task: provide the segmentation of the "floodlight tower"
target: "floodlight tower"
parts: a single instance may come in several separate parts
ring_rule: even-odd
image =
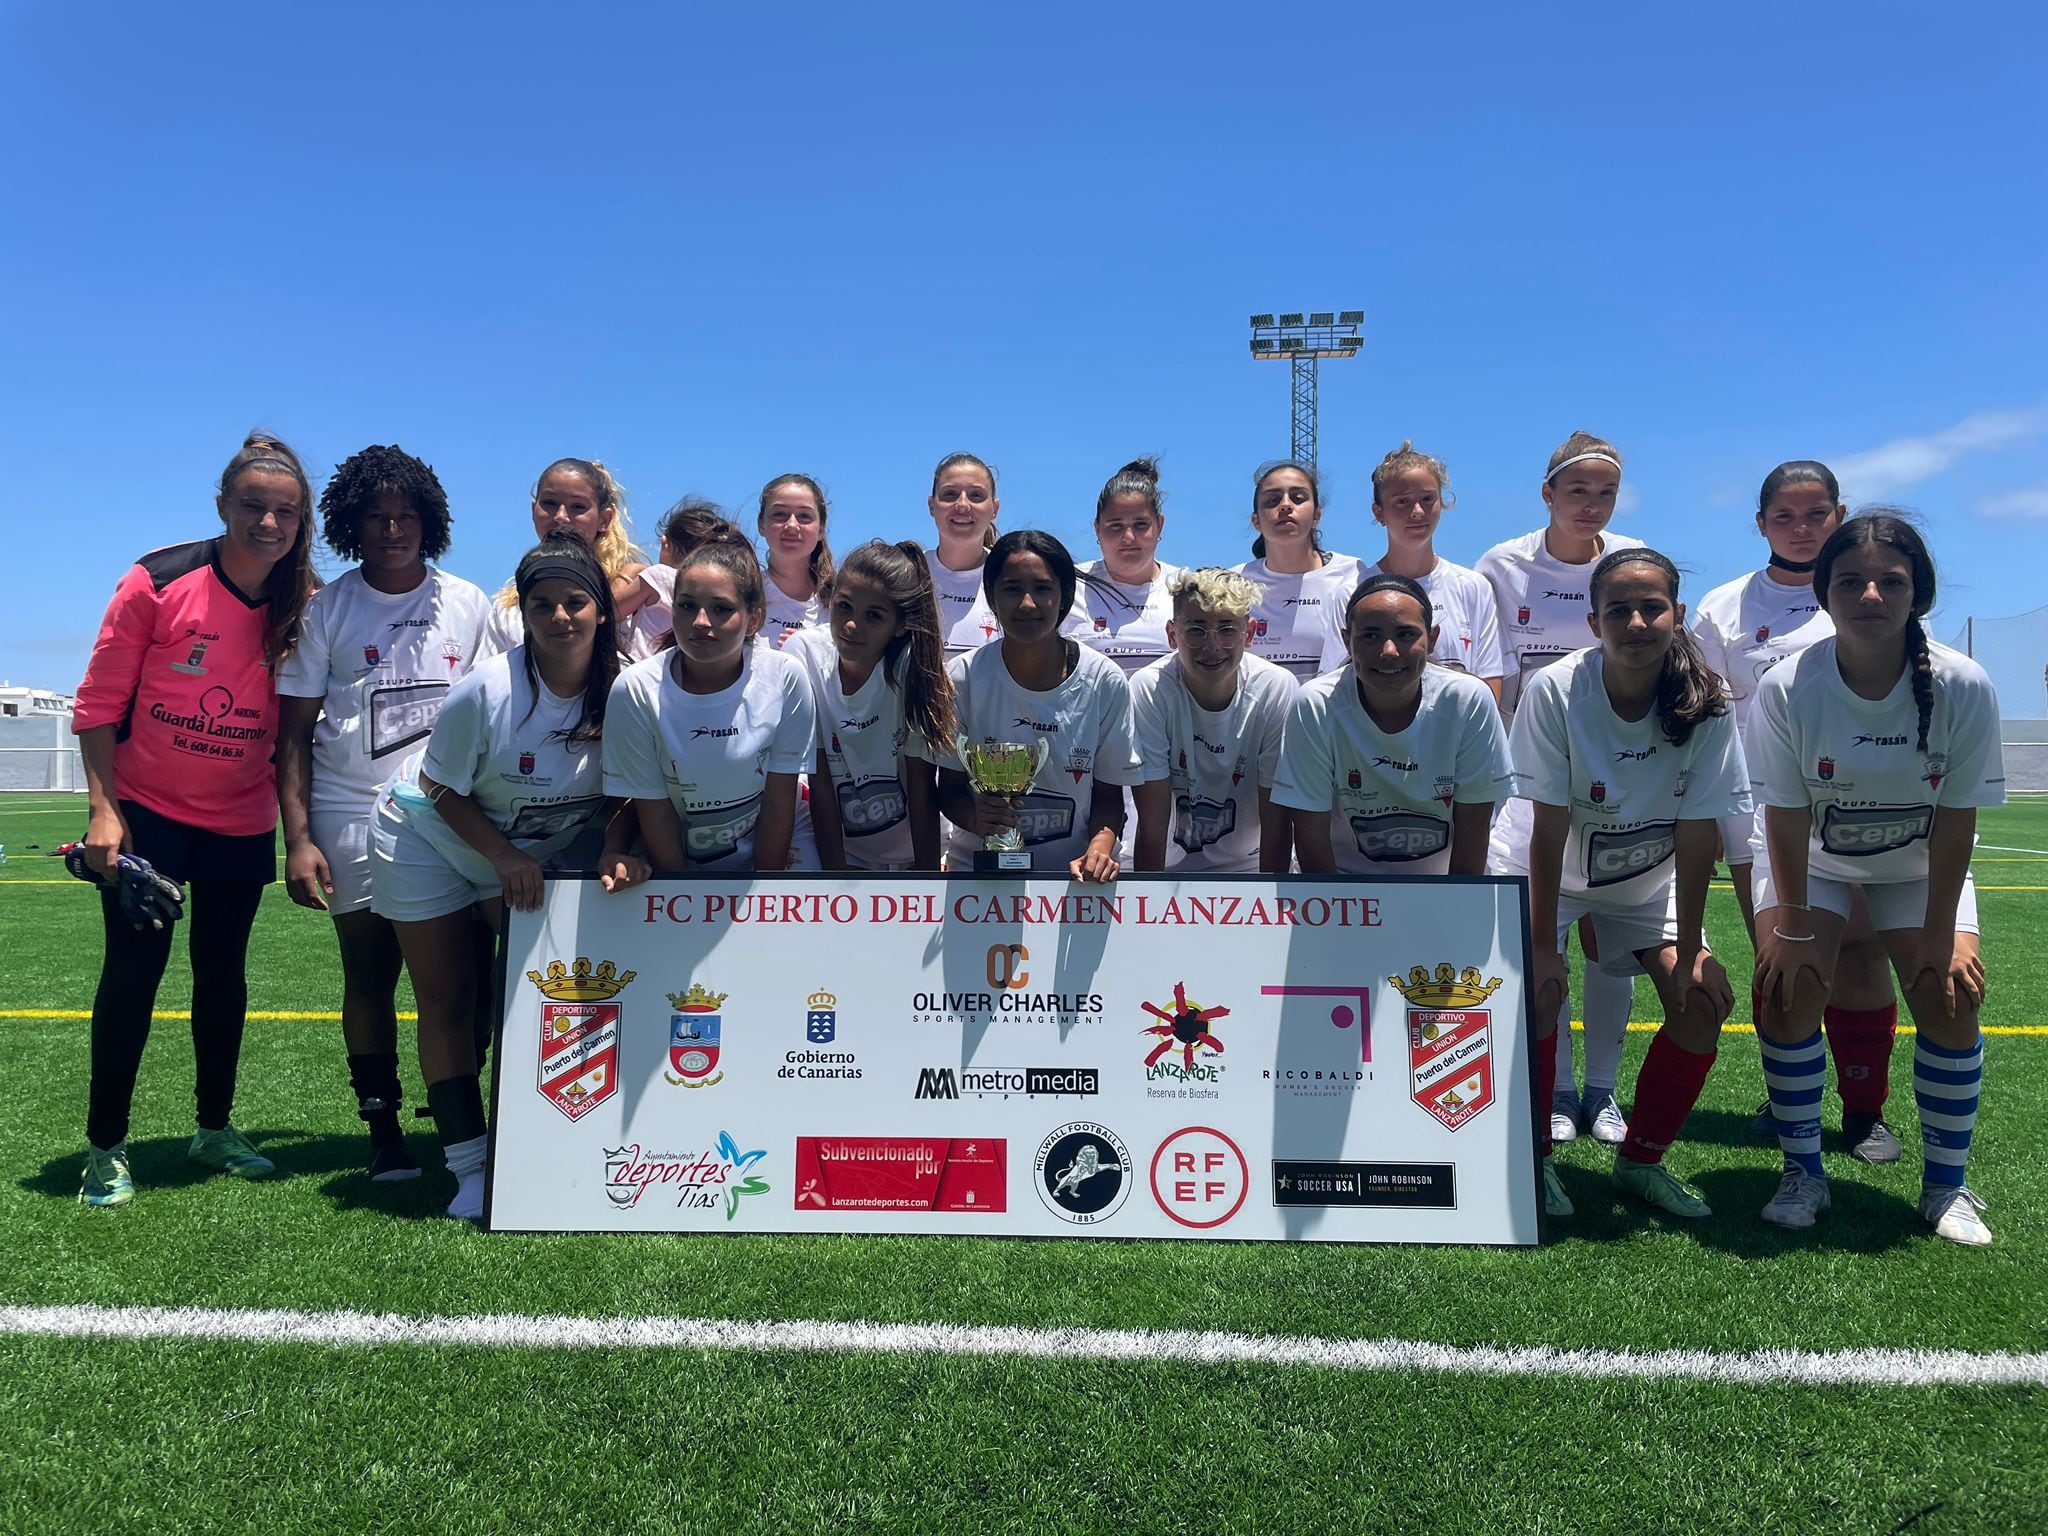
[[[1291,457],[1314,468],[1317,453],[1318,363],[1322,358],[1345,359],[1355,356],[1361,344],[1362,309],[1337,312],[1292,312],[1256,314],[1250,317],[1252,332],[1250,350],[1255,360],[1289,360],[1292,364],[1291,417]]]

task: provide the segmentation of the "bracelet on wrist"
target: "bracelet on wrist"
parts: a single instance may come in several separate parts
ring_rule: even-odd
[[[1772,932],[1780,940],[1788,942],[1814,942],[1814,935],[1792,935],[1784,933],[1782,929],[1778,928],[1774,925]]]

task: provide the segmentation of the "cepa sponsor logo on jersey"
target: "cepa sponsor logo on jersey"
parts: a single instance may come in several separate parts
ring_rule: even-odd
[[[1675,821],[1658,821],[1624,829],[1591,829],[1586,839],[1587,871],[1586,879],[1589,889],[1625,882],[1655,868],[1673,855],[1675,847]]]
[[[1449,847],[1450,829],[1448,823],[1434,816],[1412,811],[1389,811],[1374,815],[1354,815],[1350,819],[1356,847],[1361,855],[1382,862],[1412,861],[1431,857]]]
[[[1062,840],[1072,834],[1075,818],[1075,803],[1067,797],[1033,790],[1014,802],[1018,827],[1022,840],[1027,847]]]
[[[1220,802],[1181,793],[1176,799],[1172,836],[1175,843],[1188,853],[1196,853],[1223,840],[1235,831],[1235,800]]]
[[[866,780],[856,783],[842,781],[834,784],[845,833],[855,837],[876,835],[902,822],[907,817],[907,796],[900,782],[892,778]]]
[[[1829,805],[1823,810],[1819,832],[1820,845],[1829,853],[1848,858],[1870,857],[1904,848],[1929,836],[1936,808],[1927,805],[1848,807]]]

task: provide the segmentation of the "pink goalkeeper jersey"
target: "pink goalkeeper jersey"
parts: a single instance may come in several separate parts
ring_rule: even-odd
[[[219,564],[216,538],[152,551],[127,571],[108,606],[75,706],[73,732],[118,725],[114,791],[176,821],[227,835],[261,834],[275,826],[278,812],[273,759],[277,716],[275,681],[262,649],[268,602],[247,600],[229,583]]]

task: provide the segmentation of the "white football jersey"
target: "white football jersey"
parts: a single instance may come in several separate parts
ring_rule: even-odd
[[[1884,700],[1864,700],[1841,680],[1832,635],[1765,673],[1759,684],[1749,740],[1756,795],[1766,805],[1811,810],[1809,872],[1848,883],[1889,883],[1924,879],[1928,869],[1928,840],[1937,807],[1988,807],[2005,801],[1999,708],[1989,677],[1973,659],[1932,641],[1933,699],[1926,754],[1917,751],[1918,719],[1910,666]]]
[[[1534,674],[1557,660],[1597,643],[1588,625],[1590,575],[1600,559],[1618,549],[1642,547],[1643,541],[1610,530],[1602,534],[1600,551],[1590,563],[1573,565],[1556,560],[1545,548],[1545,528],[1494,546],[1479,559],[1475,571],[1491,587],[1496,604],[1503,657],[1502,710],[1511,715]]]
[[[1331,845],[1338,871],[1353,873],[1443,874],[1449,869],[1454,805],[1497,802],[1511,793],[1506,735],[1490,690],[1478,678],[1438,665],[1424,668],[1421,699],[1415,719],[1402,732],[1382,732],[1365,709],[1354,669],[1349,665],[1304,684],[1288,724],[1273,799],[1296,810],[1331,812]]]
[[[569,737],[583,713],[583,697],[561,698],[527,680],[524,646],[482,661],[447,692],[417,773],[469,798],[514,845],[540,860],[566,846],[607,803],[599,741],[570,742]],[[437,816],[410,816],[428,839],[466,858],[469,846]]]
[[[1726,683],[1734,705],[1738,730],[1746,745],[1758,682],[1771,667],[1834,633],[1833,624],[1809,583],[1792,587],[1773,580],[1764,570],[1713,589],[1690,610],[1688,628],[1709,664]]]
[[[281,696],[323,699],[323,709],[313,737],[311,806],[322,811],[355,809],[366,815],[385,784],[413,776],[450,687],[478,662],[490,616],[490,598],[473,584],[430,566],[426,578],[410,592],[389,595],[369,585],[358,569],[349,570],[314,594],[305,611],[298,644],[277,671],[277,687]]]
[[[1000,634],[999,626],[983,591],[983,566],[979,564],[967,571],[952,571],[939,560],[936,548],[924,551],[935,590],[940,631],[948,658],[960,656],[986,645]]]
[[[816,721],[810,685],[799,663],[763,644],[747,645],[741,678],[716,694],[688,694],[673,677],[673,652],[639,662],[621,672],[609,698],[604,742],[604,785],[609,795],[648,800],[669,799],[682,821],[686,859],[692,871],[753,870],[755,838],[767,773],[800,774],[811,762]]]
[[[1430,659],[1484,679],[1502,677],[1504,668],[1497,607],[1491,585],[1473,570],[1439,558],[1433,570],[1417,581],[1430,599],[1434,621],[1439,629],[1438,639]],[[1338,615],[1340,632],[1326,661],[1326,670],[1333,670],[1349,660],[1341,635],[1342,611]],[[1359,581],[1381,573],[1380,565],[1361,566]]]
[[[844,693],[840,678],[838,652],[827,629],[815,626],[792,634],[784,650],[803,667],[812,691],[816,716],[815,750],[823,753],[831,775],[829,789],[811,780],[812,794],[831,793],[838,808],[848,864],[861,869],[906,870],[915,866],[901,759],[912,733],[906,721],[900,681],[906,657],[899,657],[895,673],[899,686],[891,686],[879,664],[854,695]]]
[[[1249,654],[1243,657],[1234,694],[1224,710],[1212,712],[1199,706],[1187,689],[1181,659],[1175,654],[1145,667],[1131,677],[1135,738],[1143,783],[1170,782],[1172,815],[1165,867],[1182,871],[1257,872],[1261,849],[1259,790],[1273,787],[1284,732],[1299,686],[1285,669]]]
[[[1061,872],[1088,848],[1088,818],[1096,781],[1126,787],[1138,781],[1129,682],[1116,664],[1085,646],[1078,646],[1074,671],[1056,688],[1043,692],[1027,691],[1015,682],[1004,663],[1001,645],[988,645],[949,662],[959,735],[970,744],[1047,742],[1048,752],[1030,790],[1018,800],[1019,831],[1036,869]],[[984,846],[983,839],[949,825],[949,865],[960,870],[970,867],[972,852]],[[964,769],[955,751],[910,738],[909,749],[947,768]]]
[[[1331,555],[1320,569],[1302,574],[1273,573],[1262,559],[1250,560],[1234,569],[1260,588],[1250,616],[1251,653],[1284,667],[1299,680],[1318,676],[1329,658],[1342,659],[1341,625],[1343,605],[1362,577],[1360,562],[1349,555]]]
[[[1510,747],[1517,796],[1544,804],[1570,807],[1571,820],[1559,890],[1595,906],[1619,911],[1660,900],[1675,877],[1675,832],[1679,820],[1711,820],[1752,813],[1748,775],[1731,711],[1701,722],[1681,746],[1664,737],[1654,706],[1637,722],[1618,718],[1603,686],[1603,653],[1597,648],[1574,653],[1532,676],[1511,726]]]
[[[1114,660],[1127,674],[1134,674],[1171,654],[1165,628],[1173,616],[1170,584],[1180,574],[1179,569],[1160,562],[1154,581],[1137,587],[1113,580],[1103,560],[1084,563],[1079,570],[1100,585],[1077,584],[1076,599],[1062,632]]]
[[[764,569],[765,623],[760,635],[761,640],[773,648],[782,649],[790,637],[800,630],[819,625],[823,617],[822,599],[815,593],[809,599],[797,599],[782,591]]]

